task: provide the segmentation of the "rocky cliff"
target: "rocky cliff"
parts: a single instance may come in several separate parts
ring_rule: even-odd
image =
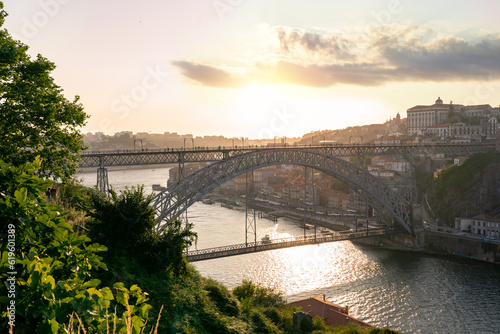
[[[500,210],[500,153],[496,152],[484,153],[473,155],[461,165],[457,165],[451,166],[441,172],[438,177],[429,183],[426,190],[426,194],[429,204],[436,216],[442,220],[445,225],[453,226],[454,222],[454,217],[460,216],[469,217],[483,213],[494,213]]]

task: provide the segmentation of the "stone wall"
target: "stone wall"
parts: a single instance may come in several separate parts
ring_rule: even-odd
[[[482,241],[481,239],[463,237],[455,235],[447,235],[439,232],[425,231],[425,239],[426,249],[432,252],[457,255],[479,260],[496,263],[500,264],[500,244]]]

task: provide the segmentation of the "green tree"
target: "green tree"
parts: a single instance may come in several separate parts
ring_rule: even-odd
[[[19,41],[14,40],[5,29],[1,29],[0,34],[0,115],[0,137],[2,141],[0,148],[0,159],[18,166],[33,161],[38,155],[42,163],[39,172],[41,176],[65,180],[75,173],[80,151],[84,148],[80,131],[80,127],[84,125],[87,117],[77,95],[71,103],[64,97],[62,89],[54,81],[50,74],[55,68],[55,64],[40,55],[33,59],[27,53],[28,47]],[[7,14],[3,9],[3,3],[0,1],[0,27],[2,27]]]
[[[127,189],[119,194],[111,190],[109,199],[100,193],[89,189],[89,198],[82,204],[82,208],[90,219],[86,224],[89,236],[95,241],[104,244],[109,248],[108,253],[109,259],[119,257],[134,258],[141,261],[141,265],[151,270],[163,270],[168,269],[178,276],[186,273],[187,263],[183,253],[196,239],[196,233],[192,231],[192,224],[186,224],[183,228],[181,220],[177,220],[164,224],[160,232],[156,232],[157,221],[154,210],[150,205],[153,195],[145,196],[143,186]]]
[[[254,306],[275,307],[283,307],[286,303],[283,293],[272,288],[268,287],[264,287],[249,280],[243,280],[242,284],[234,288],[232,292],[240,301],[249,300]]]
[[[144,324],[151,306],[145,303],[147,298],[138,286],[133,286],[128,289],[121,283],[113,283],[113,289],[108,287],[98,288],[101,282],[94,278],[96,272],[107,268],[99,254],[107,249],[103,246],[92,242],[86,235],[77,235],[66,221],[61,207],[45,202],[41,194],[50,182],[41,180],[36,174],[39,162],[15,167],[0,160],[0,282],[9,284],[0,286],[0,327],[3,333],[12,324],[16,333],[50,333],[65,332],[79,322],[90,332],[106,332],[107,325],[113,328],[115,323],[117,332],[139,333]]]

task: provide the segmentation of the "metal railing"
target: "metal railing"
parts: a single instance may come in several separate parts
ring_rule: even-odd
[[[187,255],[187,260],[191,262],[213,259],[269,250],[287,248],[306,245],[350,240],[371,237],[408,233],[404,230],[398,230],[378,229],[359,232],[338,233],[334,232],[327,235],[320,234],[303,236],[299,236],[246,243],[189,251]]]

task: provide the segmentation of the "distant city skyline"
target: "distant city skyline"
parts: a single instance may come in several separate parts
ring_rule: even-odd
[[[14,37],[29,46],[31,55],[41,54],[57,65],[53,75],[69,100],[79,94],[87,113],[91,116],[82,132],[101,132],[108,134],[122,131],[191,134],[196,136],[221,135],[228,137],[270,138],[277,136],[297,137],[313,131],[384,122],[399,113],[406,118],[406,110],[416,105],[430,105],[439,97],[446,103],[500,105],[500,4],[497,0],[463,1],[360,0],[345,3],[323,0],[312,1],[210,0],[170,1],[148,0],[139,3],[128,0],[118,1],[25,0],[3,2],[8,15],[4,26]]]

